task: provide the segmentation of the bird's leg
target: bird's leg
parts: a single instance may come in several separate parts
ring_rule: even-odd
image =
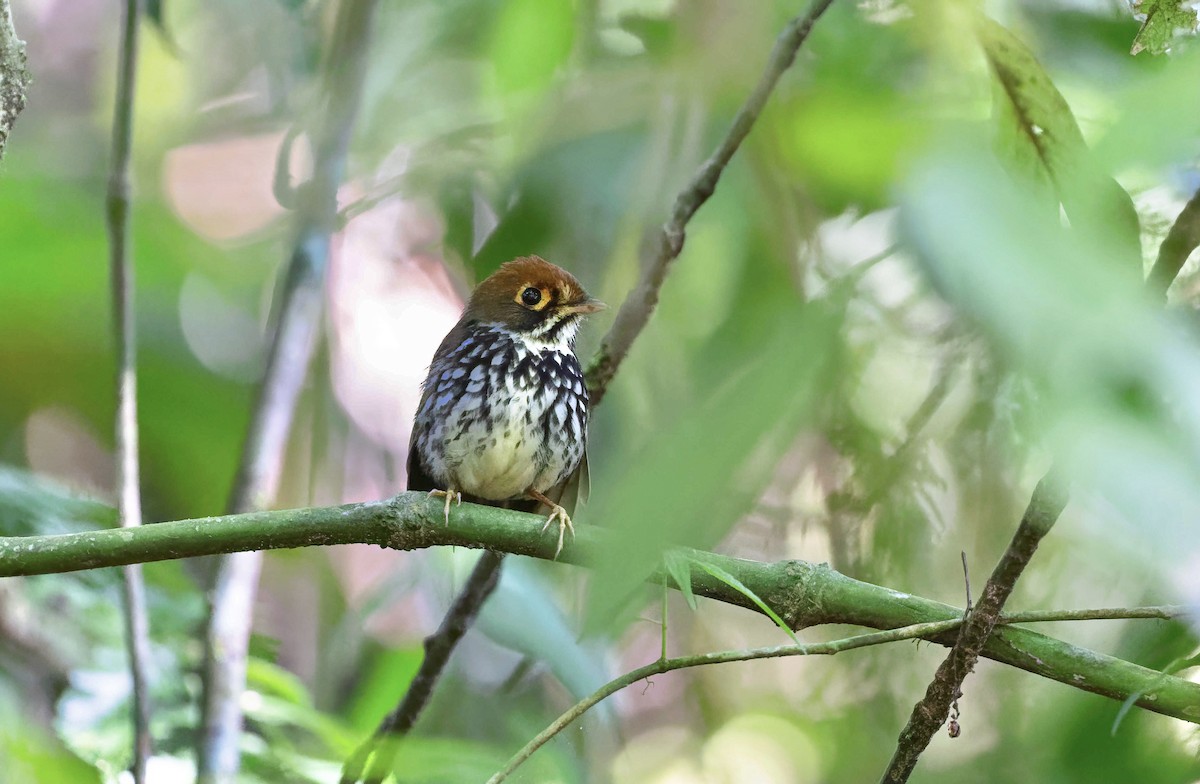
[[[452,488],[445,490],[440,490],[436,489],[429,492],[430,497],[444,497],[445,501],[444,512],[445,524],[449,526],[449,518],[450,508],[452,501],[461,507],[462,494]]]
[[[565,532],[569,531],[574,539],[575,533],[571,519],[564,507],[556,503],[536,489],[528,488],[526,494],[552,510],[542,529],[543,534],[557,518],[559,525],[559,533],[554,559],[560,554],[563,547]]]

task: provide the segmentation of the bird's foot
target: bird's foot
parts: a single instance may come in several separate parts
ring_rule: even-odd
[[[557,545],[554,557],[556,559],[563,549],[565,533],[569,531],[573,540],[576,534],[570,517],[565,508],[551,500],[542,493],[531,488],[527,491],[528,495],[551,509],[550,513],[542,529],[543,534],[557,519],[559,527]]]
[[[573,540],[575,536],[574,528],[570,517],[566,511],[562,506],[555,504],[551,504],[552,510],[542,529],[543,534],[557,518],[559,527],[557,544],[554,559],[556,559],[563,549],[565,532],[569,531]]]
[[[429,492],[430,497],[445,497],[444,514],[445,524],[449,526],[449,514],[452,501],[461,507],[462,497],[462,493],[452,489],[440,490],[436,489]]]

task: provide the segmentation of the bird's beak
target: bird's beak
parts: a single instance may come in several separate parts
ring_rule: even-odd
[[[606,309],[607,305],[599,300],[594,298],[589,297],[581,302],[560,308],[560,312],[565,315],[578,314],[591,314]]]

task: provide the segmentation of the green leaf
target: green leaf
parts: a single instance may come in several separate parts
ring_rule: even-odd
[[[512,0],[504,4],[496,24],[491,54],[497,82],[503,95],[507,95],[527,91],[539,93],[548,87],[558,71],[565,63],[573,47],[576,23],[574,4],[569,0]]]
[[[1122,703],[1114,719],[1111,729],[1111,735],[1115,736],[1121,724],[1128,713],[1145,694],[1147,690],[1143,689],[1132,693]],[[1180,657],[1173,660],[1161,670],[1161,677],[1175,674],[1185,669],[1200,666],[1200,650],[1196,653],[1187,657]]]
[[[697,562],[700,567],[714,577],[730,586],[748,598],[798,645],[801,643],[791,628],[756,594],[730,573],[712,564],[701,562]]]
[[[247,687],[279,699],[284,702],[296,705],[311,706],[311,699],[305,686],[299,677],[278,665],[253,655],[247,662]]]
[[[1039,412],[1045,423],[1045,444],[1068,469],[1081,492],[1096,492],[1118,514],[1106,531],[1141,544],[1152,544],[1165,561],[1179,566],[1184,555],[1177,543],[1193,535],[1200,502],[1193,477],[1200,471],[1200,363],[1194,342],[1132,286],[1111,259],[1117,251],[1104,233],[1064,232],[1057,215],[1048,216],[1031,206],[1027,192],[979,149],[945,154],[914,177],[902,197],[901,226],[917,251],[916,257],[945,299],[977,324],[1013,369],[1024,372],[1039,385]]]
[[[144,10],[145,16],[159,32],[168,48],[174,54],[177,48],[165,24],[164,11],[164,0],[145,0]]]
[[[371,660],[362,665],[361,676],[346,712],[347,720],[359,733],[368,733],[374,730],[381,717],[394,708],[400,695],[406,691],[419,668],[425,653],[420,643],[406,648],[383,649]]]
[[[674,580],[693,612],[697,609],[696,598],[692,589],[691,576],[691,567],[693,560],[683,552],[678,550],[670,550],[664,553],[664,565],[668,573]]]
[[[574,698],[579,699],[593,692],[612,678],[598,652],[580,642],[578,633],[555,601],[553,586],[538,573],[538,569],[517,559],[506,560],[498,588],[481,611],[478,622],[479,629],[495,642],[544,662]],[[601,715],[611,715],[606,709]]]
[[[1032,51],[1012,32],[981,14],[975,29],[992,74],[998,154],[1006,164],[1031,181],[1036,198],[1049,212],[1057,216],[1057,205],[1060,201],[1072,225],[1084,233],[1104,232],[1116,242],[1124,269],[1142,270],[1139,217],[1127,192],[1095,164],[1071,109]]]
[[[0,465],[0,535],[8,536],[70,533],[86,530],[111,527],[116,524],[116,510],[100,502],[89,500],[54,482],[21,469]]]
[[[1163,54],[1168,50],[1177,33],[1182,32],[1194,32],[1197,26],[1197,11],[1182,0],[1135,0],[1132,4],[1134,15],[1145,15],[1140,29],[1134,38],[1130,51],[1133,56],[1147,50],[1152,54]]]

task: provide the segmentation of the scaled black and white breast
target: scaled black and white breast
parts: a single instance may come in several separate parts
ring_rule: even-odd
[[[431,365],[421,407],[417,414],[414,435],[423,468],[440,487],[451,487],[487,500],[505,500],[522,496],[529,487],[544,493],[577,468],[586,448],[588,401],[582,371],[572,349],[574,328],[553,336],[553,343],[510,332],[495,324],[473,325],[465,339]]]

